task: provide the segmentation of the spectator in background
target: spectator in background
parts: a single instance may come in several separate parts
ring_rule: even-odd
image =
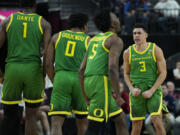
[[[125,3],[124,12],[124,17],[125,31],[127,34],[131,34],[133,27],[135,23],[135,22],[139,22],[144,23],[147,27],[148,25],[148,13],[149,9],[145,1],[143,0],[128,0],[126,4]]]
[[[125,114],[129,114],[130,113],[129,100],[129,95],[124,89],[124,85],[121,81],[119,84],[120,88],[120,92],[122,97],[125,102],[122,106],[122,108],[125,113]]]
[[[172,81],[168,81],[167,83],[168,93],[172,96],[174,96],[175,86],[175,85]]]
[[[163,122],[166,128],[165,128],[167,133],[168,135],[168,133],[175,123],[175,119],[174,114],[175,116],[176,107],[175,109],[176,105],[175,99],[168,91],[168,89],[166,84],[163,84],[162,86],[163,100],[163,105],[164,103],[169,111],[168,115],[169,122],[164,123],[164,120]],[[168,127],[170,128],[167,128]]]
[[[178,29],[177,28],[177,32],[180,32],[180,24],[179,19],[180,21],[179,14],[180,7],[177,1],[175,0],[160,0],[154,7],[155,11],[160,13],[160,17],[158,19],[158,25],[161,31],[166,33],[170,32],[171,28],[170,31],[168,28],[176,25]],[[168,26],[169,25],[171,26]]]
[[[176,67],[177,68],[173,69],[173,74],[175,79],[180,80],[180,60],[176,62]]]
[[[166,84],[165,84],[163,85],[162,86],[163,100],[163,102],[167,107],[170,113],[171,112],[173,114],[175,114],[175,101],[174,97],[170,94]]]

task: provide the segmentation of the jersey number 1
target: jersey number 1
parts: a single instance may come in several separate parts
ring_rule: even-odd
[[[24,29],[23,32],[23,38],[26,38],[27,36],[27,23],[25,22],[23,22]]]

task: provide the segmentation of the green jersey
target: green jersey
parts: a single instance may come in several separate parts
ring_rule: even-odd
[[[142,52],[137,51],[135,47],[135,45],[130,46],[129,49],[129,54],[130,72],[130,80],[131,80],[133,85],[136,84],[141,84],[148,83],[149,85],[153,85],[155,82],[158,76],[156,60],[154,52],[155,48],[155,44],[153,43],[148,43],[148,47]]]
[[[107,33],[100,33],[93,37],[90,41],[88,45],[88,55],[86,68],[85,72],[85,76],[98,75],[108,75],[108,57],[109,51],[105,46],[104,44],[106,39],[110,36],[114,34],[115,33],[109,32],[105,32]]]
[[[10,21],[6,29],[7,34],[8,46],[8,53],[7,55],[6,62],[20,62],[35,61],[40,62],[40,47],[42,43],[43,36],[43,32],[41,26],[41,19],[42,17],[36,14],[26,14],[18,12],[11,15]]]
[[[87,41],[89,37],[89,36],[82,32],[73,32],[69,30],[65,30],[60,32],[57,40],[55,46],[55,71],[64,70],[78,72],[79,69],[85,53],[87,48]]]

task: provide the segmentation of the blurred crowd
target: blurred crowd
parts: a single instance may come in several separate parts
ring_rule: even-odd
[[[168,33],[175,34],[180,34],[180,18],[179,14],[180,8],[179,4],[180,3],[175,0],[161,0],[157,1],[143,0],[112,0],[110,3],[112,12],[114,12],[120,19],[122,27],[122,35],[126,35],[131,34],[132,30],[133,27],[136,22],[140,22],[145,24],[149,29],[149,32],[154,34],[158,33],[159,34],[170,34]]]

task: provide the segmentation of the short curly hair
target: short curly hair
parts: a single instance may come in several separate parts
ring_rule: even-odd
[[[94,22],[97,28],[103,32],[107,32],[109,29],[111,25],[111,21],[110,12],[109,10],[102,10],[101,12],[97,14],[94,18]]]
[[[76,28],[76,27],[81,29],[84,28],[85,25],[87,25],[88,19],[89,19],[87,14],[81,13],[73,13],[75,14],[71,14],[68,21],[68,24],[70,28]]]
[[[147,26],[142,23],[136,23],[133,28],[133,30],[136,28],[141,28],[147,33],[148,33],[148,29]]]

